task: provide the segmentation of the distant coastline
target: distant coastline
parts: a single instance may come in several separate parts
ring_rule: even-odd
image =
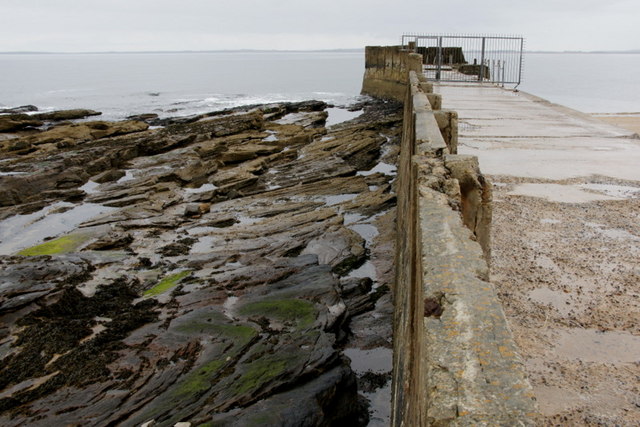
[[[305,50],[299,49],[293,50],[271,49],[236,49],[202,50],[170,50],[148,51],[82,51],[78,52],[66,51],[0,51],[0,55],[41,55],[45,54],[50,55],[79,54],[83,55],[86,54],[196,54],[219,53],[305,53],[317,52],[320,53],[324,52],[331,53],[353,53],[360,52],[364,53],[364,48],[340,48],[336,49],[313,49]],[[590,51],[567,50],[563,51],[533,50],[525,50],[525,54],[640,54],[640,49],[634,49],[632,50]]]
[[[0,51],[0,55],[9,55],[11,54],[28,55],[49,54],[53,55],[66,54],[195,54],[218,53],[300,53],[316,52],[339,53],[343,52],[346,53],[364,52],[364,48],[353,48],[349,49],[316,49],[304,50],[252,49],[209,50],[185,50],[139,51],[95,51],[73,52],[60,52],[38,51]]]
[[[636,50],[613,51],[525,51],[526,54],[640,54],[640,49],[634,49]]]

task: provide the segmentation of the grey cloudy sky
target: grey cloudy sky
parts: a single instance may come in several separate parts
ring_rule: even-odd
[[[524,35],[528,50],[617,50],[640,49],[640,1],[634,0],[320,0],[0,0],[0,51],[67,51],[209,50],[222,49],[308,49],[359,48],[367,45],[398,44],[403,32],[436,33],[513,34]]]

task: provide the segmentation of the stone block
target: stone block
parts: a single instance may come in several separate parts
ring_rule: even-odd
[[[458,117],[457,112],[449,110],[441,110],[434,108],[434,114],[442,135],[448,147],[450,154],[457,154],[458,144]]]

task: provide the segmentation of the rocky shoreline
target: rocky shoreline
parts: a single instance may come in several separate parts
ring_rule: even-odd
[[[358,106],[365,112],[356,119],[326,128],[327,104],[313,101],[247,107],[173,120],[144,115],[120,122],[70,120],[95,114],[89,110],[38,118],[24,110],[0,113],[0,278],[0,422],[4,425],[92,424],[154,425],[295,425],[384,424],[389,408],[392,309],[389,290],[392,285],[395,230],[395,168],[401,124],[400,108],[395,104],[373,101]]]

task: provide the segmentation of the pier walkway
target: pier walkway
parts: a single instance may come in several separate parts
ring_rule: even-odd
[[[640,399],[636,380],[640,374],[640,267],[640,139],[631,132],[610,125],[590,116],[546,101],[522,92],[515,92],[488,85],[458,83],[434,84],[434,92],[442,94],[443,108],[457,111],[459,122],[459,153],[478,156],[481,169],[494,185],[491,279],[503,305],[546,424],[585,425],[637,425],[640,421]]]
[[[434,92],[443,94],[443,108],[455,110],[459,115],[460,153],[478,155],[483,172],[495,175],[509,175],[529,178],[564,179],[597,174],[614,178],[640,181],[640,141],[632,139],[632,132],[609,125],[595,118],[522,92],[515,92],[490,85],[481,85],[476,82],[471,84],[459,83],[434,84]]]

